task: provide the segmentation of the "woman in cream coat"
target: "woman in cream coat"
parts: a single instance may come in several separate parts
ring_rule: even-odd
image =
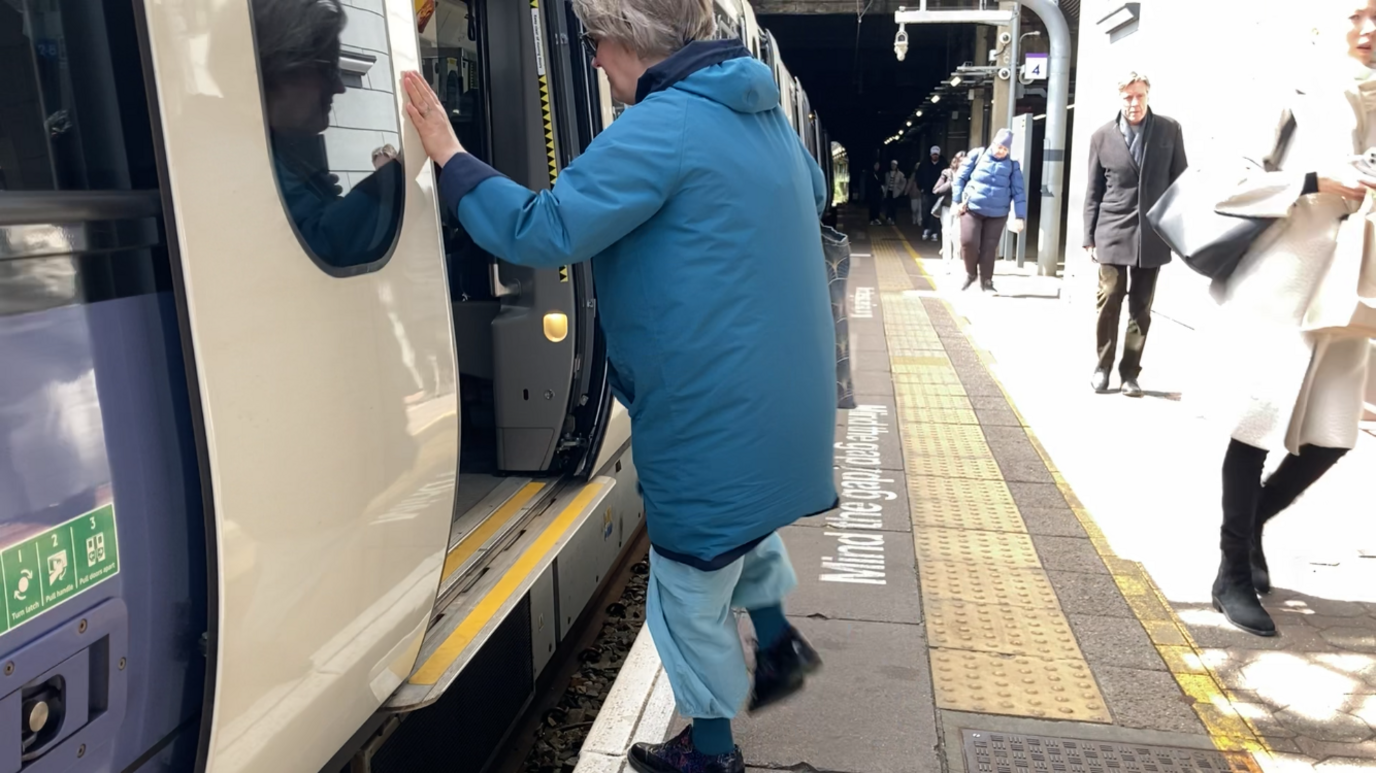
[[[1376,32],[1376,0],[1329,0],[1325,5],[1345,34],[1343,64],[1327,67],[1319,85],[1291,93],[1276,126],[1276,137],[1290,114],[1296,125],[1283,153],[1260,161],[1219,209],[1220,213],[1281,219],[1256,241],[1225,285],[1214,289],[1222,301],[1220,338],[1210,353],[1221,367],[1215,386],[1228,391],[1218,410],[1233,430],[1223,465],[1222,563],[1213,587],[1213,604],[1232,624],[1256,635],[1274,636],[1276,627],[1256,596],[1271,589],[1261,542],[1262,525],[1287,507],[1356,444],[1370,354],[1370,340],[1350,331],[1305,332],[1302,322],[1332,260],[1339,225],[1376,186],[1376,178],[1359,172],[1353,158],[1376,146],[1376,80],[1369,69]],[[1260,480],[1269,451],[1288,451],[1285,460],[1264,483]],[[1330,50],[1339,44],[1323,38],[1319,42]]]

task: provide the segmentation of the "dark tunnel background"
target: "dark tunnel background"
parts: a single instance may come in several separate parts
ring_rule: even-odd
[[[855,15],[760,15],[759,24],[772,32],[778,42],[784,62],[803,87],[832,140],[844,146],[849,154],[853,175],[876,160],[898,159],[907,168],[917,160],[917,153],[931,141],[884,145],[884,140],[899,130],[942,79],[947,79],[959,64],[975,59],[971,25],[908,25],[909,49],[904,61],[898,62],[893,46],[897,27],[891,14],[874,14],[857,19]]]

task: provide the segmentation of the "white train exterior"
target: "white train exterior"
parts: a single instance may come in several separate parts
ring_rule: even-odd
[[[347,0],[337,64],[315,62],[336,86],[326,121],[303,137],[282,133],[266,81],[275,65],[247,0],[188,0],[169,2],[0,3],[0,106],[0,301],[0,578],[6,598],[0,648],[7,688],[0,703],[24,727],[0,748],[0,772],[168,770],[234,772],[483,770],[643,522],[626,410],[611,398],[589,267],[523,270],[484,254],[437,203],[434,172],[400,113],[399,73],[419,69],[435,86],[466,146],[524,185],[545,188],[620,111],[577,43],[579,31],[568,0]],[[830,142],[771,38],[744,4],[717,9],[729,28],[775,70],[790,120],[831,179]]]

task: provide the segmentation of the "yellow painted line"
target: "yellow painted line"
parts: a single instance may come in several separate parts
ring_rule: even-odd
[[[528,483],[493,513],[488,519],[451,549],[446,557],[441,578],[446,580],[473,555],[540,491],[544,488],[545,483]]]
[[[1188,629],[1142,565],[1117,557],[1100,528],[1055,467],[1049,455],[996,376],[996,381],[1067,502],[1109,571],[1127,604],[1143,627],[1184,694],[1192,700],[1193,708],[1219,751],[1271,754],[1272,750],[1254,723],[1236,709],[1236,701],[1219,674],[1209,667]],[[898,238],[925,278],[932,279],[924,268],[920,255],[896,227]],[[943,302],[954,320],[961,320],[949,304]],[[981,359],[988,362],[991,358],[981,351]]]
[[[576,518],[601,491],[605,484],[594,482],[586,485],[493,587],[409,679],[410,684],[433,685],[489,622],[522,582],[536,567],[568,530]]]

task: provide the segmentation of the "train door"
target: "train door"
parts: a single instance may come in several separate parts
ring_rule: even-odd
[[[430,618],[451,522],[459,441],[454,345],[430,165],[400,114],[399,73],[420,67],[411,0],[353,0],[347,4],[309,0],[185,0],[134,5],[146,15],[143,33],[156,90],[164,208],[174,240],[174,275],[200,412],[217,593],[209,630],[210,675],[202,763],[216,773],[316,770],[410,674]]]
[[[445,249],[450,269],[465,423],[462,473],[477,485],[491,486],[503,474],[576,471],[597,443],[596,415],[603,406],[604,383],[595,340],[595,302],[588,265],[539,270],[512,265],[487,254],[467,237],[453,212],[443,212]],[[433,20],[420,31],[425,72],[438,90],[466,147],[515,181],[535,190],[551,187],[562,165],[579,152],[577,109],[560,110],[555,94],[568,94],[577,75],[569,70],[565,53],[570,41],[559,0],[436,0]],[[466,63],[462,80],[452,77],[455,60]]]

